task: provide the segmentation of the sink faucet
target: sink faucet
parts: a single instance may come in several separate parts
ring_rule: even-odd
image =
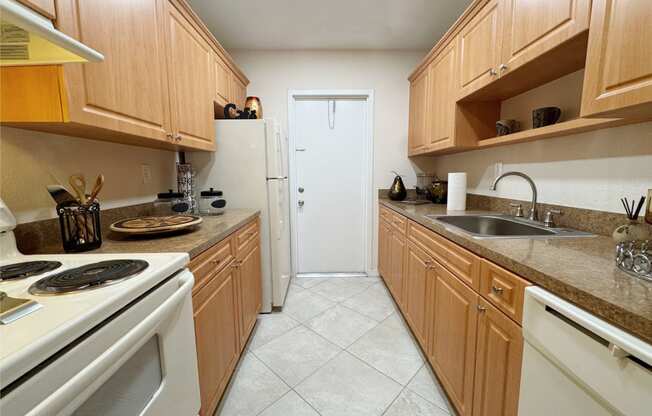
[[[491,190],[496,190],[497,185],[500,180],[507,176],[518,176],[526,180],[529,184],[531,188],[532,192],[532,199],[530,212],[528,218],[533,221],[535,221],[538,219],[537,212],[537,190],[535,185],[533,181],[529,176],[524,173],[515,171],[513,171],[504,173],[495,179],[491,187]]]

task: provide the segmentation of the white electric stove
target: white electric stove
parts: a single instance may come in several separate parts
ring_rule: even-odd
[[[17,252],[12,230],[16,221],[0,199],[0,292],[4,292],[3,308],[7,310],[8,299],[18,306],[0,315],[0,415],[11,415],[197,415],[200,406],[191,294],[194,279],[186,267],[189,259],[186,253],[26,255]],[[17,303],[12,299],[21,299],[24,303]]]

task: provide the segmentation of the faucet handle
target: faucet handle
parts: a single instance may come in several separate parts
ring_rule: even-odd
[[[510,207],[516,208],[516,212],[515,216],[518,217],[522,217],[524,216],[522,206],[520,203],[509,203]]]
[[[556,214],[557,215],[561,215],[562,211],[558,209],[548,209],[546,212],[544,219],[544,226],[548,227],[552,227],[551,228],[555,226],[554,219],[553,215]]]

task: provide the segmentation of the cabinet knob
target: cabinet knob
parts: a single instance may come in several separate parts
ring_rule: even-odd
[[[178,142],[182,140],[180,139],[182,139],[180,134],[178,133],[177,132],[174,136],[174,140]]]
[[[504,64],[500,64],[499,69],[502,73],[503,72],[508,69],[508,66]]]
[[[167,133],[166,136],[167,139],[171,141],[174,140],[174,135],[171,133]]]
[[[504,289],[501,287],[496,286],[492,285],[491,289],[495,294],[500,295],[503,293]]]
[[[486,307],[483,306],[479,304],[477,306],[477,310],[481,313],[486,312]]]
[[[211,263],[215,265],[219,265],[221,262],[221,260],[217,259],[219,260],[212,260]]]
[[[497,74],[497,72],[494,68],[490,68],[489,73],[489,75],[494,76],[498,75]]]

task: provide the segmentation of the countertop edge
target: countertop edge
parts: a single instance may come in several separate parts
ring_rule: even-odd
[[[652,336],[646,331],[639,331],[634,328],[652,328],[652,323],[646,318],[569,284],[539,270],[533,269],[521,263],[515,264],[515,260],[506,257],[487,248],[476,245],[472,239],[452,232],[420,215],[411,213],[403,209],[396,203],[390,200],[379,198],[380,204],[408,218],[470,251],[477,256],[487,259],[564,299],[608,322],[652,344]]]
[[[226,230],[212,238],[203,242],[197,246],[190,250],[188,252],[191,261],[205,251],[216,244],[224,240],[243,226],[248,223],[260,216],[260,210],[254,212],[237,223],[233,225]]]

